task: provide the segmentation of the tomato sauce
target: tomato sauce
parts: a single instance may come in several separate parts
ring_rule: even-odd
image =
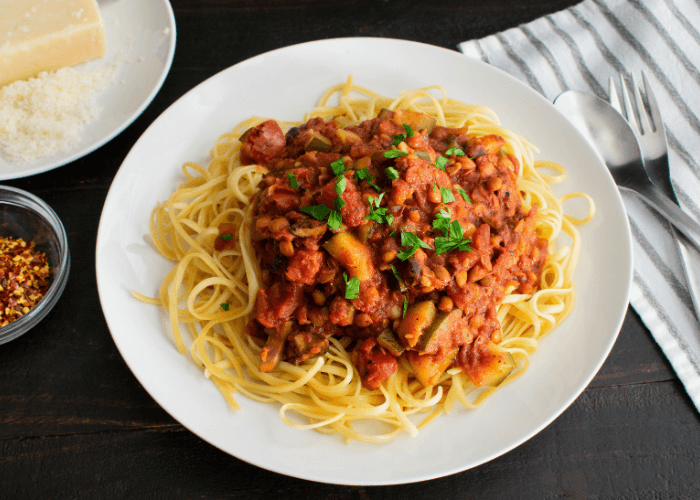
[[[519,164],[516,158],[503,152],[504,139],[494,135],[471,137],[466,128],[454,129],[437,126],[424,114],[383,110],[379,117],[342,130],[334,120],[313,119],[284,133],[275,121],[266,121],[244,134],[241,157],[243,164],[258,164],[268,168],[254,202],[252,240],[261,265],[263,286],[257,294],[254,317],[245,331],[266,341],[260,371],[270,371],[282,360],[298,364],[327,350],[330,336],[351,338],[349,350],[366,388],[375,389],[398,368],[402,357],[408,360],[420,382],[431,385],[450,366],[457,364],[480,386],[480,365],[493,357],[486,346],[501,342],[501,328],[495,313],[508,288],[519,294],[536,290],[548,252],[547,241],[535,235],[537,207],[524,211],[517,183]],[[236,229],[223,224],[220,231],[222,238]]]

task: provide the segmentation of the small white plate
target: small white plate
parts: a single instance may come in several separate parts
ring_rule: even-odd
[[[101,216],[96,249],[96,274],[102,308],[116,345],[135,376],[158,403],[187,428],[221,450],[260,467],[288,475],[328,483],[375,485],[415,482],[462,471],[492,459],[516,447],[544,428],[572,403],[591,381],[612,348],[626,311],[632,275],[631,236],[623,203],[609,173],[587,142],[559,112],[539,94],[503,72],[454,51],[412,42],[384,39],[355,38],[311,42],[266,53],[236,65],[200,84],[167,109],[138,140],[114,179]],[[555,192],[584,191],[597,202],[597,217],[581,229],[582,247],[575,279],[578,301],[572,315],[542,342],[525,376],[501,390],[476,411],[456,410],[440,417],[414,438],[404,435],[386,445],[355,443],[344,445],[338,437],[291,429],[280,420],[277,407],[236,396],[243,409],[231,411],[214,385],[186,357],[179,355],[167,335],[163,311],[132,298],[131,290],[155,296],[160,282],[171,267],[148,243],[150,213],[157,202],[165,200],[181,179],[184,161],[205,162],[217,137],[251,114],[296,121],[315,104],[323,90],[353,74],[356,83],[392,97],[401,91],[436,84],[443,85],[450,97],[494,108],[505,126],[526,136],[542,150],[539,157],[565,165],[569,177]]]
[[[117,73],[111,85],[97,95],[96,101],[101,110],[98,118],[85,126],[79,143],[69,150],[52,156],[27,162],[9,161],[0,155],[0,180],[14,179],[42,173],[67,164],[88,154],[111,140],[135,120],[151,102],[161,87],[170,69],[175,49],[176,29],[173,11],[169,0],[98,0],[105,29],[107,52],[103,58],[80,65],[75,68],[91,68],[103,67],[120,60]]]

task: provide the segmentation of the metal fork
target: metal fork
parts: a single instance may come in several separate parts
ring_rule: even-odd
[[[620,84],[622,99],[618,97],[614,80],[611,76],[609,82],[609,96],[611,105],[629,122],[636,136],[642,152],[645,170],[652,183],[680,207],[671,179],[665,128],[660,112],[659,107],[648,80],[642,71],[642,78],[644,86],[644,93],[648,107],[645,107],[643,99],[635,78],[631,75],[631,86],[626,82],[624,76],[620,74]],[[694,271],[690,263],[691,244],[684,235],[677,231],[672,224],[668,222],[676,243],[686,280],[697,318],[700,319],[700,288]],[[630,97],[631,92],[634,97],[634,103]]]

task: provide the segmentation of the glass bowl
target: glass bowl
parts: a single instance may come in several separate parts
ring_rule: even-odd
[[[24,334],[41,321],[55,305],[64,290],[69,275],[70,257],[67,236],[62,223],[54,211],[44,201],[28,192],[16,188],[0,185],[0,238],[22,239],[27,243],[34,241],[35,251],[44,253],[50,268],[50,285],[45,294],[34,307],[21,317],[0,328],[0,344],[8,342]]]

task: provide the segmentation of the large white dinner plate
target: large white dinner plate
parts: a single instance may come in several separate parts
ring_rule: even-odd
[[[83,64],[75,68],[97,68],[117,64],[117,72],[111,84],[96,96],[96,103],[101,110],[97,119],[86,125],[82,132],[80,141],[69,150],[47,157],[25,162],[10,161],[0,155],[0,180],[14,179],[42,173],[65,165],[86,155],[110,141],[135,120],[151,102],[161,87],[170,69],[175,49],[176,37],[175,19],[169,0],[97,0],[104,23],[107,51],[103,58]]]
[[[220,449],[252,464],[288,475],[330,483],[376,485],[419,481],[462,471],[492,459],[521,444],[549,424],[576,399],[597,372],[612,347],[626,312],[632,273],[630,231],[621,199],[604,165],[577,131],[542,97],[503,72],[449,50],[407,41],[359,38],[311,42],[266,53],[236,65],[210,78],[178,100],[151,125],[128,155],[115,178],[104,207],[97,240],[96,267],[100,299],[113,339],[132,372],[157,402],[188,429]],[[506,126],[525,135],[541,149],[540,157],[566,165],[569,178],[555,189],[559,192],[583,191],[594,197],[598,215],[581,230],[583,244],[575,279],[579,298],[573,314],[542,343],[525,376],[506,387],[475,411],[457,410],[437,420],[414,438],[403,436],[388,445],[353,443],[347,446],[336,437],[294,430],[281,423],[276,406],[255,403],[239,395],[240,411],[231,411],[213,384],[206,380],[187,358],[178,354],[165,333],[163,314],[158,308],[140,303],[129,294],[132,290],[155,295],[160,281],[171,267],[148,245],[149,215],[156,202],[166,199],[181,178],[181,164],[187,160],[205,162],[216,137],[251,114],[287,120],[298,119],[313,106],[323,90],[346,79],[351,73],[358,84],[392,96],[405,89],[441,84],[452,97],[494,108]]]

